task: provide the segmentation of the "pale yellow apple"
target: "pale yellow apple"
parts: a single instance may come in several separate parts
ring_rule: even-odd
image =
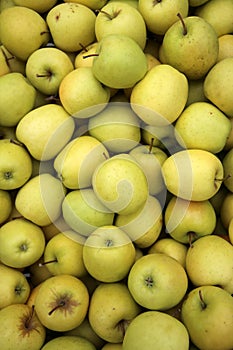
[[[123,348],[123,344],[121,343],[116,344],[112,343],[107,343],[100,349],[103,350],[122,350]]]
[[[57,0],[42,0],[39,2],[37,2],[33,0],[14,0],[15,5],[27,7],[32,9],[39,13],[44,13],[50,10],[57,2]]]
[[[4,51],[2,47],[2,44],[0,47],[0,76],[2,76],[6,74],[10,73],[10,69],[9,67],[7,58]]]
[[[147,59],[148,69],[149,70],[155,66],[161,64],[161,63],[156,57],[149,53],[145,53]]]
[[[17,72],[22,74],[25,75],[26,63],[26,61],[20,59],[15,56],[3,45],[1,45],[1,50],[3,53],[6,61],[9,68],[9,72]]]
[[[219,43],[219,47],[218,60],[216,61],[220,61],[225,58],[229,57],[233,57],[233,34],[224,34],[218,38]]]
[[[161,64],[155,66],[147,72],[143,79],[142,79],[133,87],[130,99],[132,108],[139,117],[147,124],[158,126],[163,126],[173,122],[176,120],[184,108],[187,101],[188,93],[188,81],[184,74],[183,74],[171,66],[165,64]],[[171,82],[168,84],[164,83],[167,81]]]
[[[71,2],[78,3],[82,4],[88,7],[93,10],[98,10],[100,9],[106,4],[107,0],[74,0]],[[70,2],[69,0],[65,0],[64,2]]]
[[[13,202],[11,196],[9,192],[5,190],[1,190],[0,188],[0,224],[3,224],[9,217],[13,208]]]
[[[224,150],[231,150],[229,149],[233,148],[233,118],[229,118],[232,128],[231,126],[231,131],[225,145]]]
[[[233,193],[233,148],[232,148],[226,152],[222,161],[223,165],[224,171],[226,178],[224,181],[224,185],[225,185],[227,189]]]
[[[233,193],[229,191],[226,193],[225,197],[222,202],[222,204],[220,210],[220,215],[223,226],[227,229],[231,220],[233,216]]]
[[[229,239],[232,245],[233,245],[233,216],[229,223],[228,230]]]
[[[96,48],[98,44],[98,42],[95,42],[85,47],[80,51],[79,51],[75,57],[74,63],[74,67],[76,68],[83,67],[91,67],[93,62],[94,56],[87,59],[85,59],[86,54],[87,55],[91,55],[96,53]]]
[[[67,350],[74,350],[78,348],[78,349],[83,350],[96,350],[96,348],[92,342],[82,337],[78,336],[61,335],[61,336],[50,339],[49,341],[45,343],[41,349],[42,350],[56,350],[60,348],[60,349]]]

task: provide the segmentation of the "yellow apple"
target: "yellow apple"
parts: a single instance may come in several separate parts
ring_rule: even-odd
[[[216,61],[220,61],[225,58],[229,57],[233,57],[233,34],[224,34],[218,38],[219,43],[219,47],[218,60]]]
[[[3,224],[9,217],[11,213],[13,208],[13,204],[12,199],[9,192],[5,190],[0,189],[0,224]]]
[[[60,349],[67,350],[73,350],[77,349],[84,350],[96,350],[96,347],[89,340],[79,336],[77,336],[61,335],[52,339],[45,343],[41,350],[56,350],[60,348]]]
[[[233,216],[233,193],[228,190],[228,193],[226,193],[225,197],[222,202],[222,204],[220,210],[220,215],[223,226],[223,227],[227,229],[231,220]]]

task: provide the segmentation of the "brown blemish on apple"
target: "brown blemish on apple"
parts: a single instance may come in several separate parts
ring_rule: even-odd
[[[73,309],[79,305],[80,305],[76,300],[72,299],[73,295],[69,293],[64,293],[64,294],[59,296],[54,293],[55,295],[55,299],[49,304],[50,310],[48,313],[49,316],[53,314],[55,311],[59,310],[60,312],[64,312],[65,316],[67,316],[67,314],[71,314],[73,313]]]
[[[124,320],[119,321],[116,327],[118,328],[118,329],[123,335],[124,336],[128,327],[130,323],[130,321],[128,320],[122,319]]]
[[[38,321],[35,315],[34,304],[31,308],[31,309],[24,313],[20,319],[20,323],[18,328],[22,337],[29,337],[31,331],[33,331],[33,330],[39,333],[38,327],[40,326]]]

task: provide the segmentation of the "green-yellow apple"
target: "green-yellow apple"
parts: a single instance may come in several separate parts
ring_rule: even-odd
[[[186,245],[172,238],[168,238],[164,238],[158,239],[155,243],[151,245],[148,251],[148,254],[159,253],[167,254],[169,256],[175,259],[176,260],[185,268],[186,260],[187,249],[188,249]]]
[[[131,321],[140,313],[141,309],[137,303],[135,302],[126,285],[118,282],[116,283],[102,283],[98,286],[97,286],[92,295],[90,302],[88,315],[90,324],[95,332],[103,339],[108,342],[117,343],[122,342],[127,328]]]
[[[222,60],[216,63],[210,70],[206,76],[204,82],[204,93],[207,99],[209,100],[221,110],[229,117],[233,117],[233,103],[232,99],[233,89],[233,69],[232,71],[233,63],[233,57],[229,57]]]
[[[231,130],[231,123],[228,117],[216,107],[212,104],[208,102],[195,102],[186,107],[177,120],[175,124],[175,132],[178,142],[185,147],[189,149],[203,149],[209,151],[213,153],[219,153],[224,147]],[[215,131],[218,130],[218,133]]]
[[[150,69],[141,81],[140,81],[133,87],[130,99],[132,108],[141,119],[147,124],[155,126],[161,126],[168,125],[176,120],[185,107],[188,95],[188,82],[186,76],[170,65],[165,64],[161,64]],[[169,84],[165,83],[169,81]]]
[[[138,9],[138,0],[118,0],[116,1],[122,3],[126,3],[135,8]],[[115,2],[116,0],[110,0],[107,2],[112,3],[110,2]]]
[[[103,37],[98,43],[96,50],[96,55],[93,60],[92,69],[94,76],[103,84],[111,88],[120,89],[129,88],[135,85],[137,82],[143,78],[147,71],[147,59],[142,49],[136,41],[127,35],[121,34],[110,34]],[[89,56],[85,56],[87,60]]]
[[[232,245],[233,245],[233,216],[229,223],[228,228],[228,233],[229,239]]]
[[[42,46],[47,44],[50,37],[47,24],[44,18],[36,11],[31,9],[24,6],[15,6],[8,8],[4,9],[1,14],[0,28],[1,36],[1,42],[11,53],[13,55],[22,60],[26,61],[32,52],[33,52]]]
[[[75,125],[74,121],[61,105],[59,105],[50,103],[36,108],[27,113],[16,126],[16,138],[25,145],[33,158],[42,161],[46,161],[55,157],[64,147],[70,140],[75,129]]]
[[[106,108],[96,115],[90,118],[88,124],[88,130],[90,135],[96,138],[103,143],[109,152],[116,153],[120,153],[127,152],[139,144],[141,138],[140,125],[140,120],[136,114],[132,110],[129,103],[117,102],[110,102]]]
[[[8,59],[3,48],[3,45],[0,45],[0,76],[2,76],[11,72],[8,61]]]
[[[132,149],[129,153],[138,163],[142,168],[147,178],[149,189],[150,195],[156,195],[163,191],[165,187],[164,181],[162,176],[161,167],[167,157],[168,157],[166,153],[159,147],[152,146],[148,145],[139,145]]]
[[[182,321],[189,333],[191,341],[200,349],[211,350],[233,349],[233,335],[232,330],[233,324],[233,320],[232,316],[233,312],[233,299],[230,294],[218,286],[211,286],[208,285],[192,289],[187,296],[182,305],[181,313]]]
[[[96,15],[91,9],[81,3],[69,2],[67,3],[58,3],[47,12],[46,21],[48,26],[54,43],[57,48],[63,51],[68,52],[76,52],[95,41],[95,25]]]
[[[224,180],[224,184],[227,188],[227,189],[233,193],[233,148],[232,148],[226,152],[223,158],[222,163],[223,164],[224,172],[226,175],[226,179]]]
[[[223,166],[221,160],[215,155],[209,151],[198,149],[188,149],[179,151],[169,156],[164,162],[162,166],[162,171],[167,190],[176,196],[188,200],[200,201],[209,199],[217,193],[223,181]]]
[[[147,36],[147,32],[145,20],[139,11],[128,4],[123,2],[113,1],[114,2],[109,2],[104,6],[101,9],[97,15],[95,25],[95,34],[98,42],[105,36],[112,34],[121,34],[126,35],[130,37],[138,43],[140,47],[144,50],[146,44]]]
[[[189,7],[189,0],[165,0],[161,1],[157,0],[138,0],[138,10],[142,15],[149,31],[155,34],[164,35],[171,25],[177,21],[177,13],[181,13],[182,16],[185,17],[188,15]]]
[[[143,256],[134,263],[128,275],[128,281],[127,281],[129,290],[136,302],[143,307],[150,310],[159,310],[163,311],[175,306],[181,301],[187,292],[188,284],[188,278],[184,268],[178,261],[164,253],[152,253]]]
[[[14,304],[25,304],[31,292],[31,289],[29,283],[26,278],[24,274],[20,271],[14,268],[12,268],[1,263],[0,262],[0,267],[1,289],[0,310],[9,305]]]
[[[163,150],[166,148],[170,151],[170,146],[174,143],[175,139],[174,132],[174,125],[170,124],[162,126],[157,126],[149,124],[143,123],[142,122],[141,131],[141,143],[148,145],[157,147]]]
[[[33,109],[36,97],[36,90],[29,82],[22,73],[15,72],[11,72],[0,77],[0,96],[1,100],[0,111],[0,124],[3,126],[13,127],[17,125],[17,124],[24,115]]]
[[[114,223],[127,234],[137,247],[142,248],[146,248],[152,245],[156,241],[159,236],[162,229],[163,224],[163,220],[162,207],[159,201],[156,197],[149,195],[147,200],[143,208],[128,215],[116,215]]]
[[[126,277],[131,267],[134,263],[136,254],[134,245],[126,233],[115,225],[107,225],[106,226],[102,226],[93,231],[86,240],[83,247],[83,259],[84,265],[89,274],[99,281],[107,283],[110,282],[116,282],[120,281]]]
[[[233,34],[225,34],[218,37],[219,44],[219,48],[218,59],[217,61],[221,61],[222,59],[230,57],[233,57]]]
[[[68,192],[62,204],[62,211],[65,222],[74,230],[84,236],[87,236],[97,228],[104,225],[112,225],[114,218],[114,213],[104,206],[97,197],[95,193],[92,188],[85,188],[81,189],[75,190]]]
[[[83,250],[84,238],[72,231],[68,230],[57,234],[48,241],[45,247],[43,257],[44,262],[40,265],[46,264],[47,268],[52,275],[69,274],[77,277],[81,277],[86,274],[86,270],[83,261]]]
[[[57,219],[61,214],[61,207],[66,193],[66,189],[64,187],[61,183],[60,180],[53,176],[48,173],[44,173],[36,176],[32,178],[20,188],[16,195],[15,202],[15,206],[19,213],[27,219],[40,226],[45,226],[50,224]]]
[[[95,77],[92,71],[92,67],[79,67],[67,74],[61,82],[59,88],[59,95],[61,103],[66,110],[71,115],[76,118],[88,118],[98,113],[105,107],[108,102],[110,98],[110,91],[108,87],[102,85],[100,81]]]
[[[18,268],[23,268],[29,266],[38,260],[42,255],[44,251],[45,245],[45,238],[43,232],[41,228],[35,224],[23,218],[17,218],[7,222],[1,226],[0,231],[0,258],[1,262],[11,267]]]
[[[218,37],[225,34],[229,34],[233,32],[233,23],[232,18],[233,8],[233,4],[231,0],[212,0],[207,2],[201,6],[196,8],[195,11],[195,15],[206,20],[209,24],[210,23],[216,32],[218,36]]]
[[[88,7],[93,10],[98,10],[102,8],[107,2],[107,0],[72,0],[73,3],[79,3],[84,5]],[[71,2],[68,0],[64,0],[64,2]]]
[[[122,343],[114,343],[116,344],[112,343],[107,343],[100,349],[103,350],[122,350],[123,348],[123,347]]]
[[[79,278],[69,275],[63,274],[61,275],[53,276],[43,281],[41,286],[37,294],[35,302],[35,310],[38,317],[42,324],[47,328],[54,331],[61,332],[70,330],[80,325],[87,315],[89,303],[89,296],[88,291],[84,283]]]
[[[26,76],[33,86],[38,90],[43,93],[47,95],[56,95],[58,91],[61,82],[64,77],[70,72],[74,69],[74,67],[68,55],[63,51],[55,47],[45,47],[37,50],[32,53],[29,57],[26,63]]]
[[[91,67],[94,57],[95,56],[89,57],[89,59],[84,59],[84,56],[89,55],[95,54],[96,52],[96,48],[98,44],[98,42],[96,41],[85,47],[80,51],[79,51],[75,57],[74,64],[74,68],[87,67]]]
[[[189,335],[187,330],[183,323],[171,316],[163,312],[157,311],[145,311],[140,314],[134,318],[128,327],[123,341],[123,350],[139,350],[143,349],[152,350],[156,349],[171,350],[169,349],[178,350],[189,350]]]
[[[189,0],[189,5],[193,7],[195,7],[200,6],[209,1],[210,0]]]
[[[233,291],[233,278],[232,274],[233,264],[233,248],[232,244],[228,242],[224,239],[216,235],[209,235],[207,236],[201,237],[193,243],[191,247],[189,247],[186,257],[186,268],[187,274],[190,280],[194,286],[213,285],[218,285],[232,295]]]
[[[74,336],[62,335],[51,339],[45,343],[41,349],[42,350],[55,350],[59,349],[68,350],[77,350],[75,349],[84,350],[96,350],[96,347],[88,340],[84,338],[79,336]]]
[[[12,211],[13,207],[13,202],[10,193],[6,190],[4,190],[0,189],[0,224],[3,224],[9,217]]]
[[[26,350],[24,349],[36,350],[41,349],[45,341],[46,337],[46,330],[39,320],[33,308],[25,304],[12,304],[0,310],[0,331],[1,335],[0,340],[0,348],[7,350],[11,349]]]
[[[161,62],[153,55],[149,53],[145,53],[147,60],[148,70],[149,70],[155,66],[161,64]]]
[[[204,89],[203,84],[204,86],[204,78],[195,80],[189,79],[188,82],[189,87],[187,103],[186,102],[186,107],[193,103],[198,102],[207,102],[207,99],[204,94]]]
[[[229,225],[230,221],[233,216],[233,193],[229,191],[226,193],[225,197],[222,202],[220,210],[220,215],[223,226],[223,227],[227,229]]]
[[[122,153],[122,154],[115,155],[107,159],[98,166],[96,168],[93,174],[92,181],[93,189],[97,196],[104,205],[115,213],[126,215],[133,213],[144,206],[148,197],[148,184],[146,176],[143,171],[143,170],[133,158],[127,154]]]
[[[166,207],[164,215],[164,221],[166,228],[166,232],[173,238],[179,242],[192,244],[193,241],[205,235],[212,234],[215,228],[217,220],[215,210],[209,200],[195,201],[188,201],[178,197],[173,196],[169,201]]]
[[[95,138],[91,136],[87,135],[82,135],[73,139],[68,143],[56,157],[54,161],[54,167],[58,175],[61,179],[63,183],[67,188],[72,189],[86,188],[91,186],[93,174],[97,166],[104,162],[109,155],[107,150],[105,146],[99,141]]]
[[[39,13],[44,13],[50,10],[57,2],[57,0],[41,0],[40,2],[36,2],[33,0],[14,0],[15,5],[27,7],[32,9]]]
[[[9,68],[9,72],[17,72],[22,74],[25,75],[26,61],[24,61],[11,54],[4,45],[1,45],[1,50],[4,55],[6,61]]]
[[[207,21],[200,17],[196,16],[189,16],[187,17],[175,22],[166,32],[163,38],[162,47],[163,47],[162,51],[166,63],[174,67],[185,74],[188,79],[199,79],[203,78],[212,66],[216,63],[218,55],[218,38],[214,29]]]
[[[31,157],[29,153],[22,145],[15,141],[10,139],[2,139],[0,142],[0,156],[1,160],[0,169],[0,190],[11,190],[19,188],[25,184],[30,178],[32,173],[32,162]]]
[[[218,192],[213,196],[209,199],[210,202],[214,208],[215,211],[218,218],[219,218],[222,204],[224,199],[225,199],[226,194],[229,192],[227,188],[225,186],[221,186]]]

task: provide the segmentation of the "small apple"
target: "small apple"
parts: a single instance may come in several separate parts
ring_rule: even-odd
[[[233,246],[233,216],[229,223],[228,230],[228,236],[231,243]]]
[[[61,335],[49,340],[49,341],[45,343],[41,349],[42,350],[55,350],[59,349],[68,350],[74,350],[78,349],[83,350],[96,350],[96,347],[89,340],[79,336],[77,336]]]
[[[19,218],[7,222],[1,226],[0,231],[0,260],[8,266],[16,268],[23,268],[29,266],[38,260],[42,255],[44,251],[45,245],[45,240],[43,232],[41,228],[35,224],[29,221],[24,218]]]
[[[232,57],[233,55],[233,34],[225,34],[218,37],[219,45],[219,51],[218,58],[217,62],[221,61],[223,59],[228,57]]]
[[[222,162],[224,170],[224,172],[226,175],[226,179],[224,180],[224,184],[228,190],[232,192],[233,194],[233,148],[232,148],[226,152],[223,158]]]
[[[3,224],[9,217],[12,211],[13,207],[13,202],[9,192],[5,190],[0,189],[0,224]]]
[[[47,328],[54,331],[62,332],[70,330],[78,326],[85,318],[87,313],[89,302],[89,295],[86,287],[82,281],[76,277],[71,275],[61,274],[62,275],[52,276],[44,281],[38,291],[35,302],[35,311],[41,323]]]
[[[56,4],[57,0],[43,0],[38,3],[33,0],[14,0],[15,5],[27,7],[32,9],[39,13],[43,13],[42,14],[50,10]]]
[[[96,48],[98,44],[98,42],[96,41],[88,45],[78,52],[76,56],[75,55],[74,66],[75,68],[86,67],[92,67],[92,63],[95,56],[90,57],[89,59],[85,59],[85,57],[86,55],[91,56],[91,55],[96,53]]]
[[[71,2],[83,4],[84,5],[88,7],[93,10],[98,10],[100,9],[106,4],[107,0],[74,0]],[[70,2],[69,0],[64,0],[64,2]]]
[[[220,210],[220,216],[223,227],[227,229],[229,226],[230,220],[232,219],[233,215],[233,193],[228,190],[222,202]]]

